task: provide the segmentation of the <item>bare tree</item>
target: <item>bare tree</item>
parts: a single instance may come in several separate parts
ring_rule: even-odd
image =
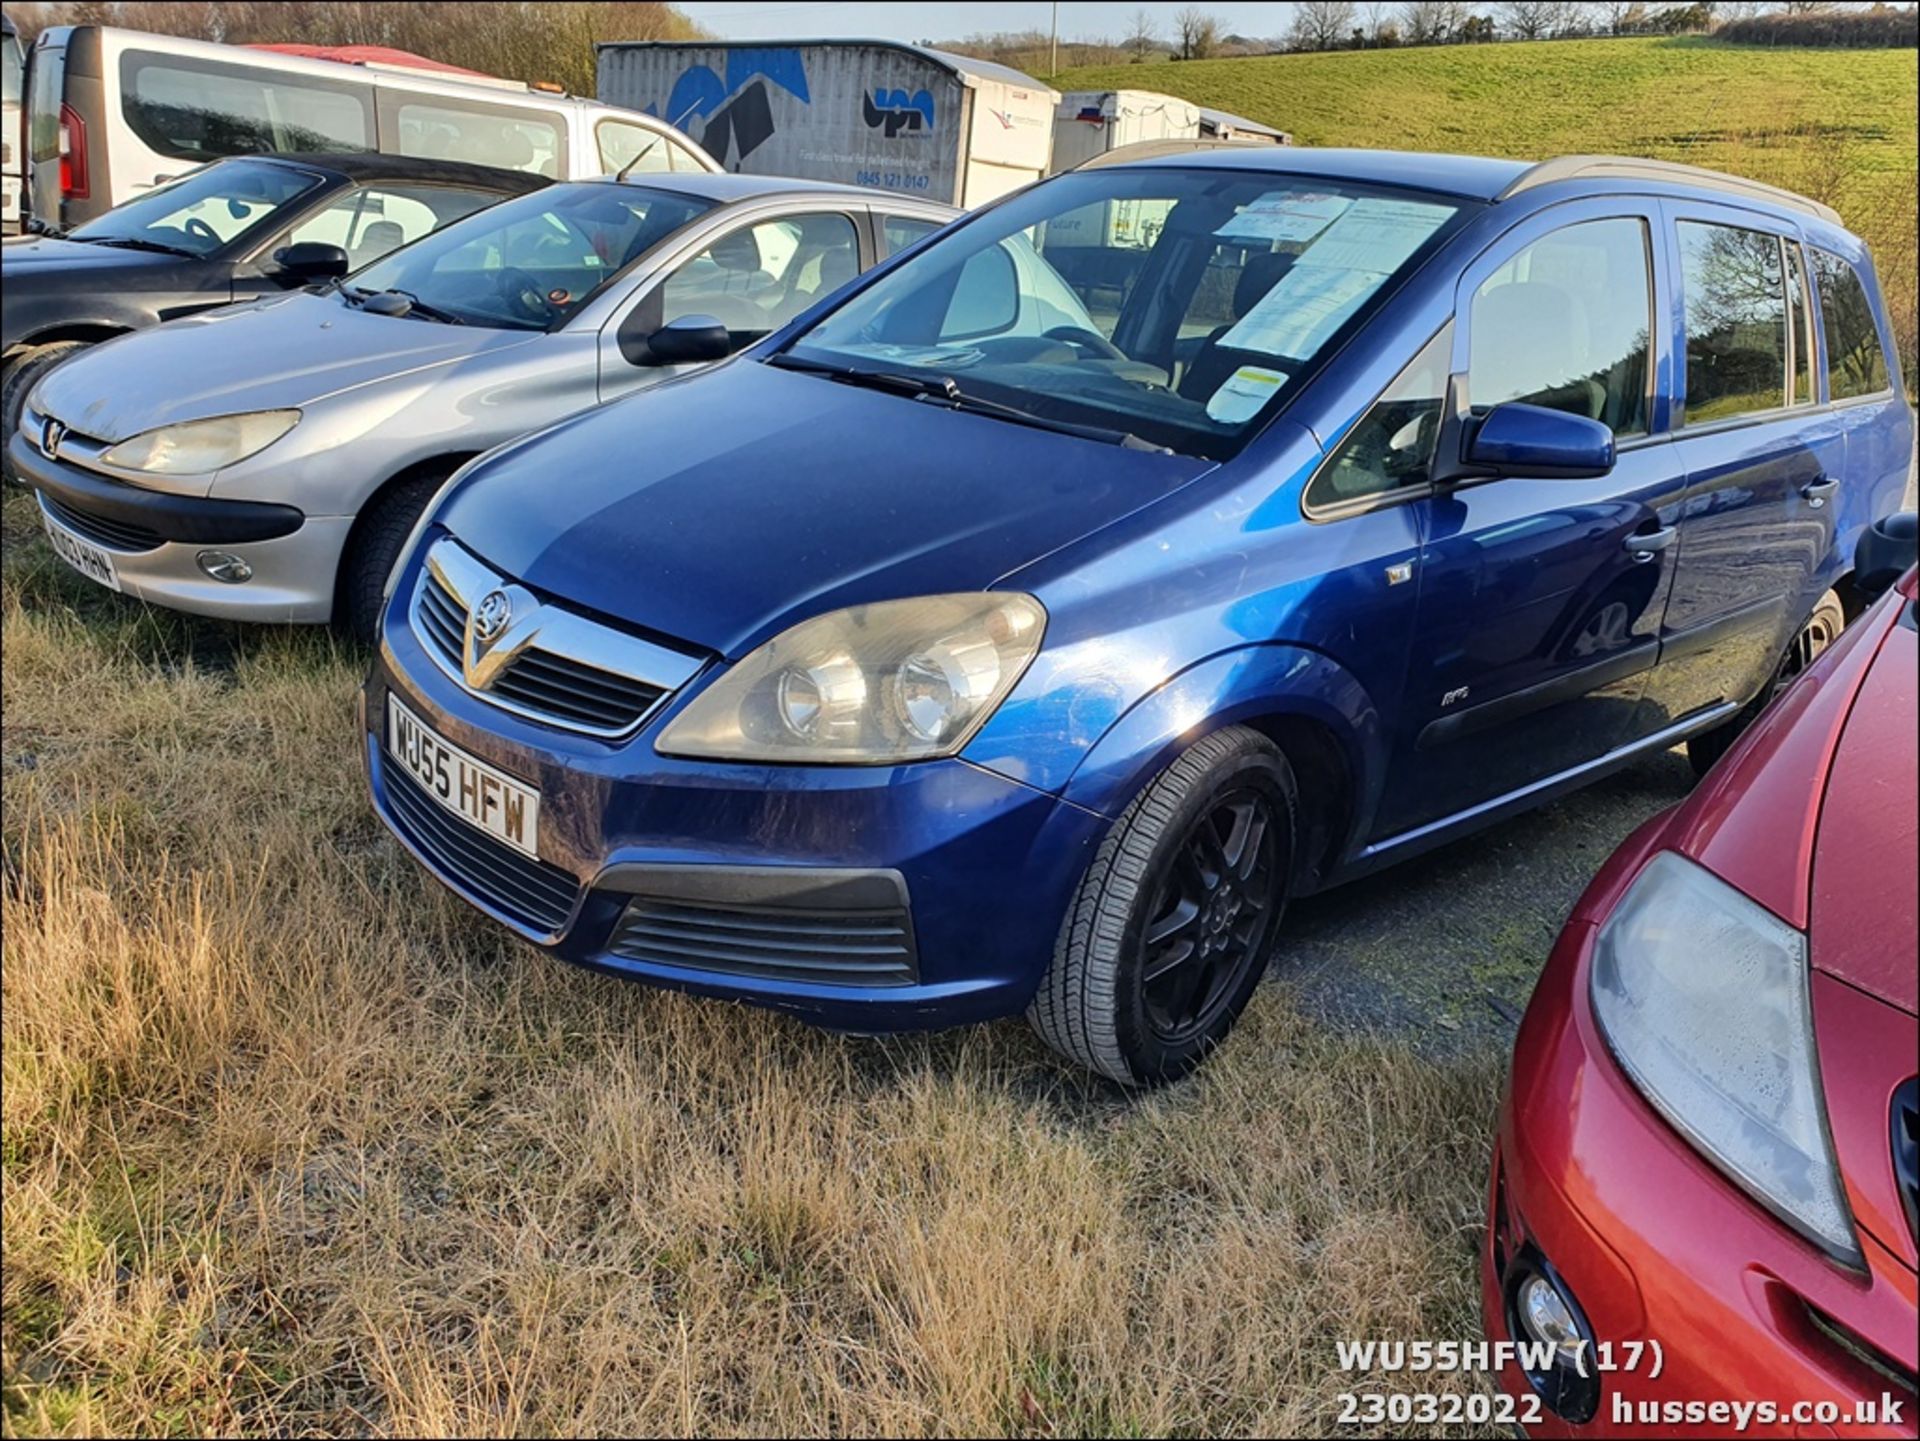
[[[1362,27],[1366,43],[1371,46],[1379,46],[1384,34],[1392,24],[1393,15],[1397,7],[1393,0],[1371,0],[1360,7],[1363,18]]]
[[[1159,46],[1158,19],[1151,10],[1143,7],[1133,11],[1123,45],[1137,59],[1142,59]]]
[[[1558,32],[1565,24],[1568,5],[1556,0],[1512,0],[1497,7],[1509,33],[1523,40],[1536,40]]]
[[[1354,31],[1354,5],[1347,0],[1304,0],[1292,6],[1292,22],[1288,36],[1288,47],[1292,49],[1322,51],[1342,47],[1348,43]]]
[[[1402,24],[1407,42],[1411,44],[1444,44],[1450,39],[1466,17],[1468,7],[1459,0],[1411,0],[1401,8]]]
[[[1220,23],[1217,18],[1195,5],[1187,5],[1173,17],[1181,59],[1204,59],[1218,48],[1220,36]]]
[[[1618,34],[1631,32],[1645,25],[1647,17],[1647,7],[1642,0],[1604,0],[1597,8],[1604,19],[1604,30],[1608,33]]]

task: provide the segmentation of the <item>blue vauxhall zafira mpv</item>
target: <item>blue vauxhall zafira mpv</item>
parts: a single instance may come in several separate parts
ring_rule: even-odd
[[[1125,1085],[1178,1078],[1222,1040],[1284,937],[1283,906],[1588,783],[1635,756],[1685,741],[1704,762],[1846,623],[1855,539],[1901,499],[1915,436],[1870,258],[1828,208],[1785,192],[1692,168],[1592,156],[1537,163],[1394,153],[1161,146],[1044,181],[921,239],[875,224],[867,243],[903,252],[790,325],[716,366],[490,452],[447,483],[394,571],[364,708],[366,758],[378,812],[428,870],[498,922],[566,959],[639,980],[773,1007],[849,1032],[940,1026],[1023,1012],[1059,1052]],[[717,320],[688,315],[649,338],[656,354],[705,360],[729,347]]]

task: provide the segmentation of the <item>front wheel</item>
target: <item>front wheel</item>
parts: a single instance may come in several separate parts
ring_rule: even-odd
[[[333,618],[336,630],[357,645],[368,648],[376,645],[385,583],[419,516],[446,478],[437,472],[393,483],[374,497],[357,523],[340,565]]]
[[[1830,589],[1821,596],[1812,613],[1795,636],[1770,683],[1728,722],[1687,740],[1687,756],[1697,776],[1704,776],[1776,695],[1786,689],[1839,636],[1847,620],[1838,594]]]
[[[1285,903],[1294,861],[1298,788],[1287,760],[1269,740],[1250,729],[1234,727],[1207,736],[1187,750],[1138,795],[1104,840],[1067,913],[1051,963],[1027,1015],[1031,1023],[1053,1050],[1125,1086],[1156,1086],[1185,1076],[1224,1038],[1250,998],[1266,967]]]

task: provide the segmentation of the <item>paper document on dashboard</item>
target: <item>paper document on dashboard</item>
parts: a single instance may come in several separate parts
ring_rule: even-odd
[[[1299,243],[1311,240],[1348,209],[1352,202],[1349,198],[1335,195],[1290,191],[1275,191],[1265,193],[1239,211],[1213,233],[1222,238],[1277,241]]]
[[[1223,347],[1297,359],[1308,359],[1365,301],[1387,278],[1378,272],[1295,266],[1216,343]]]
[[[1374,272],[1382,276],[1395,272],[1453,212],[1453,207],[1401,200],[1366,198],[1357,200],[1329,225],[1298,259],[1297,266]]]

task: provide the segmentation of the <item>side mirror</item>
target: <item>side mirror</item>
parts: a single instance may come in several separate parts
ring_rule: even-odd
[[[713,362],[726,358],[734,349],[733,340],[727,328],[714,316],[695,314],[680,317],[652,332],[647,338],[645,364],[672,365]]]
[[[272,257],[281,270],[303,283],[313,283],[338,278],[348,273],[350,262],[346,251],[341,246],[320,242],[300,242],[277,250]]]
[[[1895,512],[1875,522],[1861,534],[1855,550],[1853,580],[1855,588],[1869,599],[1876,598],[1890,588],[1915,564],[1920,547],[1920,518],[1914,510]]]
[[[1588,418],[1517,401],[1495,406],[1473,427],[1464,458],[1469,470],[1499,476],[1565,479],[1598,478],[1611,472],[1615,464],[1615,441],[1609,426]]]

